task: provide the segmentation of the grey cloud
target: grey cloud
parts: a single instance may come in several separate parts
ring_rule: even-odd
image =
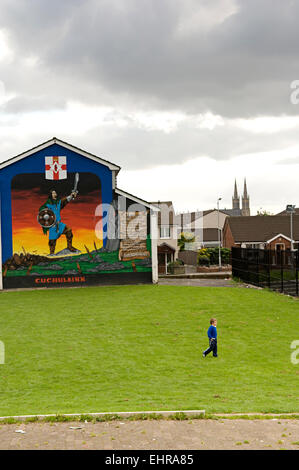
[[[112,119],[118,119],[118,115],[112,115],[106,118],[104,125],[96,125],[87,132],[76,134],[71,134],[60,128],[61,124],[49,130],[47,135],[42,134],[37,128],[32,130],[31,135],[25,135],[21,132],[10,132],[11,137],[7,136],[1,146],[0,159],[5,159],[34,146],[54,135],[75,145],[116,163],[126,169],[133,169],[148,168],[163,165],[179,164],[195,158],[204,156],[217,160],[227,160],[240,155],[248,154],[248,165],[250,165],[250,155],[262,152],[281,151],[281,164],[296,164],[296,159],[284,158],[285,148],[298,145],[298,127],[270,134],[264,133],[253,133],[235,126],[230,122],[224,121],[224,125],[217,126],[212,130],[204,128],[195,128],[193,119],[179,123],[173,132],[167,133],[160,130],[148,130],[138,126],[134,120],[127,120],[127,125],[119,128]],[[16,126],[20,131],[23,125],[18,123],[14,114],[11,114],[11,127]],[[18,108],[22,107],[23,103],[17,103]]]
[[[22,96],[22,95],[11,99],[6,103],[2,106],[2,110],[7,113],[14,114],[24,113],[30,110],[30,112],[39,111],[43,111],[59,109],[65,108],[66,104],[63,100],[54,98],[49,102],[48,96]]]
[[[243,117],[274,114],[296,114],[299,110],[289,102],[290,82],[297,78],[297,48],[299,37],[297,22],[299,14],[299,3],[291,0],[242,0],[236,1],[237,11],[221,23],[208,30],[199,26],[188,35],[178,35],[178,27],[186,9],[185,3],[178,0],[160,0],[159,2],[144,0],[56,0],[47,3],[34,0],[3,0],[0,10],[0,26],[5,27],[9,34],[11,42],[18,55],[29,54],[37,55],[40,59],[40,68],[56,86],[56,96],[64,95],[64,99],[75,99],[79,90],[94,87],[94,94],[88,93],[85,100],[96,103],[108,102],[111,95],[119,95],[138,108],[144,106],[160,109],[180,109],[191,113],[209,111],[223,115]],[[211,1],[192,2],[195,14],[199,6],[210,9]],[[34,83],[29,80],[23,93],[34,93]],[[216,0],[213,4],[223,8],[224,0]],[[68,79],[71,83],[66,91],[64,84]],[[84,90],[78,95],[84,100]]]
[[[189,116],[207,111],[223,116],[248,118],[266,115],[298,114],[299,107],[290,103],[290,83],[298,77],[297,49],[299,41],[297,22],[299,15],[299,3],[288,0],[236,0],[234,13],[218,24],[216,20],[218,13],[234,4],[234,0],[190,0],[186,2],[179,0],[56,0],[48,2],[37,0],[2,0],[0,7],[0,29],[4,28],[15,56],[8,62],[0,61],[0,78],[5,84],[7,91],[16,95],[0,109],[11,121],[11,128],[18,125],[18,115],[40,111],[65,109],[69,101],[74,100],[89,105],[111,106],[117,109],[132,111],[168,110],[185,112]],[[79,135],[68,134],[62,129],[50,129],[47,135],[34,128],[30,136],[11,132],[2,140],[0,159],[6,159],[55,135],[116,163],[127,169],[144,168],[163,164],[170,165],[203,156],[225,161],[237,155],[282,150],[282,164],[293,164],[295,159],[283,160],[284,148],[297,145],[298,133],[297,128],[272,134],[252,133],[226,124],[212,130],[195,128],[190,122],[180,123],[176,131],[168,134],[157,130],[145,130],[127,117],[128,125],[124,128],[105,123]],[[212,26],[206,26],[200,18],[198,27],[187,28],[184,33],[179,33],[179,26],[186,17],[191,23],[200,4]],[[26,57],[37,57],[36,65],[26,63]]]
[[[88,142],[89,150],[109,160],[113,161],[126,169],[150,168],[160,165],[170,165],[184,162],[195,158],[204,156],[219,160],[227,160],[240,155],[248,154],[248,165],[250,165],[250,153],[280,151],[283,158],[284,149],[292,145],[297,145],[298,139],[298,128],[270,135],[260,134],[253,134],[241,129],[224,126],[218,127],[211,131],[206,129],[197,129],[183,124],[173,133],[168,134],[157,130],[148,131],[134,127],[119,129],[97,127],[82,136],[76,136],[76,144],[84,146]],[[66,136],[71,141],[72,137]]]

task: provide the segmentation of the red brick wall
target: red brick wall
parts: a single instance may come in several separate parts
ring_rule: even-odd
[[[233,246],[237,246],[235,243],[231,230],[229,224],[226,218],[226,220],[223,231],[223,247],[231,249]]]
[[[280,244],[280,243],[284,244],[284,248],[283,246],[282,249],[290,249],[291,247],[291,242],[283,237],[278,237],[269,244],[267,245],[267,249],[274,250],[276,249],[276,244]]]

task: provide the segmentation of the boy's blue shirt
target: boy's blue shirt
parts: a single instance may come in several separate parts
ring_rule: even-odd
[[[215,326],[211,325],[208,330],[207,333],[208,336],[211,340],[211,338],[215,338],[216,340],[217,336],[217,328]]]

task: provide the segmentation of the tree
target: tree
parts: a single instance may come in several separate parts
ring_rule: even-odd
[[[185,243],[190,243],[195,241],[195,237],[194,234],[185,232],[182,232],[178,240],[179,251],[184,251],[185,247]]]
[[[261,207],[260,210],[257,211],[257,215],[260,216],[268,216],[275,215],[271,213],[266,210],[263,210]]]

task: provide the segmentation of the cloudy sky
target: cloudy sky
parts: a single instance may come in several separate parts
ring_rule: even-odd
[[[274,213],[283,210],[288,203],[299,205],[299,102],[299,52],[299,0],[62,0],[0,0],[0,161],[5,160],[55,136],[120,165],[122,169],[118,178],[118,186],[147,200],[173,200],[176,210],[208,209],[216,206],[217,197],[222,197],[221,206],[230,208],[235,177],[241,194],[245,176],[250,195],[252,215],[262,208]]]

